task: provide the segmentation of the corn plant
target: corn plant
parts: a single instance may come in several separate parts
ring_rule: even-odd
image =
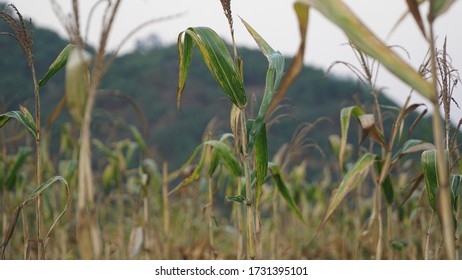
[[[439,0],[429,0],[430,6],[427,18],[429,26],[426,31],[419,8],[419,4],[425,1],[406,1],[410,11],[422,34],[429,41],[431,74],[430,81],[426,80],[418,71],[414,69],[389,48],[363,24],[357,16],[340,0],[321,1],[315,0],[303,0],[302,2],[316,9],[344,32],[355,47],[369,56],[378,61],[397,77],[413,88],[420,94],[433,103],[433,122],[434,142],[436,149],[439,186],[438,187],[438,201],[439,207],[437,211],[441,221],[441,228],[443,233],[446,257],[450,259],[456,259],[454,239],[454,229],[451,217],[451,207],[448,175],[443,142],[444,137],[439,112],[436,53],[435,42],[435,35],[433,31],[433,24],[436,19],[449,9],[455,1]],[[388,147],[387,155],[382,165],[378,181],[380,186],[385,181],[391,162],[391,152]],[[378,253],[382,245],[377,245]]]
[[[242,76],[242,67],[243,59],[238,56],[236,46],[234,45],[234,58],[230,55],[224,42],[213,30],[207,27],[191,27],[179,34],[178,41],[179,65],[178,100],[178,109],[191,62],[193,48],[197,46],[210,72],[225,94],[233,104],[233,108],[231,112],[231,123],[235,144],[235,152],[238,156],[240,165],[236,167],[236,176],[243,172],[243,180],[238,181],[237,191],[238,195],[229,199],[246,205],[246,222],[247,258],[256,259],[256,233],[258,221],[258,209],[262,186],[269,167],[276,179],[278,187],[282,190],[281,194],[289,203],[293,209],[297,209],[280,177],[277,167],[268,165],[268,155],[266,133],[266,121],[269,107],[274,108],[270,105],[277,91],[283,77],[284,65],[284,58],[281,53],[273,49],[245,20],[241,21],[254,39],[269,63],[266,79],[265,89],[258,114],[254,120],[247,118],[247,97]],[[231,36],[234,42],[234,29],[230,1],[221,1],[231,30]],[[220,142],[208,142],[203,143],[212,145],[219,155],[223,155],[218,145]],[[238,212],[240,223],[243,224],[243,216]],[[238,258],[242,254],[238,246]],[[292,73],[291,78],[295,77],[297,73]],[[232,162],[224,160],[228,165]],[[307,15],[304,19],[307,24]],[[255,172],[254,179],[251,178]],[[279,97],[283,97],[283,92]],[[254,161],[252,166],[252,157]]]
[[[52,177],[42,184],[42,157],[41,153],[42,149],[41,145],[42,140],[40,104],[40,88],[43,84],[38,81],[34,63],[33,50],[32,25],[30,21],[28,29],[24,19],[21,14],[14,5],[9,5],[17,15],[18,19],[16,19],[9,13],[1,9],[0,16],[12,29],[14,33],[6,32],[0,34],[9,36],[16,40],[23,51],[26,60],[31,71],[34,91],[35,105],[35,114],[34,118],[26,107],[20,106],[20,111],[12,111],[0,115],[0,127],[2,127],[11,119],[16,119],[32,136],[35,140],[35,185],[38,187],[27,196],[17,208],[5,236],[3,244],[2,257],[5,258],[5,249],[11,238],[21,211],[27,205],[33,201],[37,201],[36,208],[36,236],[35,240],[37,247],[37,259],[46,259],[46,246],[51,233],[59,219],[63,216],[66,211],[70,201],[69,190],[67,183],[63,177],[58,176]],[[42,198],[43,192],[57,181],[63,181],[66,186],[67,194],[66,203],[63,211],[53,223],[45,236],[44,231],[43,202]],[[26,216],[23,210],[23,225],[25,245],[24,256],[27,260],[30,256],[29,246],[34,242],[34,238],[30,239],[28,229]],[[24,158],[25,153],[20,153],[17,161],[13,166],[7,179],[6,184],[11,186],[14,182],[17,170]]]

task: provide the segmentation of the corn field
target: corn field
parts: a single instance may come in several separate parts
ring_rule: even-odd
[[[96,96],[103,94],[100,84],[121,50],[108,51],[107,46],[122,0],[98,1],[95,6],[106,3],[99,44],[92,50],[88,47],[80,21],[78,0],[73,0],[71,15],[63,24],[69,35],[69,43],[50,65],[44,77],[37,76],[34,58],[34,35],[31,24],[13,4],[0,11],[0,19],[8,25],[9,30],[0,30],[0,40],[15,40],[31,72],[30,88],[33,93],[33,110],[22,106],[12,111],[0,112],[0,198],[1,208],[0,246],[3,259],[384,259],[458,259],[462,256],[461,229],[462,170],[459,137],[460,122],[455,126],[450,117],[452,95],[459,79],[444,45],[437,45],[433,27],[434,21],[450,9],[455,0],[407,0],[408,14],[416,23],[415,33],[420,33],[428,44],[421,47],[429,50],[420,68],[416,69],[381,40],[340,0],[298,0],[293,5],[298,24],[300,44],[296,55],[287,68],[285,58],[251,26],[252,18],[235,18],[230,0],[220,0],[224,11],[207,11],[224,14],[232,40],[230,46],[210,27],[186,27],[178,36],[177,106],[165,110],[182,112],[184,98],[188,93],[190,65],[203,62],[220,89],[216,98],[225,98],[230,105],[229,120],[229,132],[217,129],[219,120],[213,118],[203,130],[202,142],[193,150],[182,151],[190,157],[178,168],[172,168],[168,161],[156,161],[146,141],[141,124],[134,120],[126,126],[127,139],[105,144],[92,129]],[[333,64],[332,67],[347,66],[372,97],[372,103],[344,107],[332,118],[339,119],[341,130],[325,139],[331,149],[320,152],[333,158],[327,165],[318,167],[321,176],[307,176],[307,161],[299,157],[308,150],[321,148],[308,140],[313,127],[322,125],[323,118],[300,124],[289,141],[272,154],[268,152],[271,124],[279,119],[287,91],[300,74],[304,59],[310,15],[315,9],[347,35],[351,49],[359,60]],[[380,92],[375,85],[378,66],[385,68],[432,104],[434,112],[444,112],[432,116],[432,142],[417,138],[413,130],[425,117],[420,104],[410,103],[410,96],[402,107],[381,104]],[[254,101],[246,87],[244,72],[245,56],[240,56],[233,29],[236,24],[244,26],[267,61],[264,91],[260,100]],[[41,88],[64,72],[64,97],[48,117],[41,110]],[[59,141],[53,139],[51,129],[62,110],[68,110],[71,120],[59,130]],[[358,132],[360,144],[356,144],[353,131]],[[193,58],[193,52],[198,52],[202,61]],[[156,24],[158,19],[144,24]]]

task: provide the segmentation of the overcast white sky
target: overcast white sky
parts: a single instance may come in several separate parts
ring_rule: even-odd
[[[135,41],[152,33],[158,34],[164,43],[175,43],[180,32],[190,26],[209,26],[229,41],[229,32],[226,19],[223,15],[220,0],[124,0],[122,4],[110,40],[110,47],[114,48],[131,30],[146,20],[186,12],[181,17],[158,23],[142,30],[123,50],[127,51],[133,47]],[[234,15],[236,40],[239,45],[257,47],[235,15],[239,15],[254,27],[274,49],[280,50],[283,54],[289,56],[294,54],[298,47],[299,39],[296,19],[292,6],[295,0],[231,0]],[[336,60],[356,62],[349,47],[342,45],[348,41],[340,30],[328,22],[318,12],[312,12],[308,34],[308,42],[305,62],[325,69]],[[402,0],[345,0],[352,9],[380,38],[385,39],[394,24],[406,10],[406,1]],[[439,37],[438,44],[441,48],[444,36],[448,36],[448,53],[453,57],[453,66],[457,69],[462,69],[462,19],[462,1],[456,1],[451,10],[437,21],[435,30]],[[416,67],[421,63],[428,48],[411,17],[407,17],[386,43],[390,45],[400,45],[410,53],[412,65]],[[67,37],[59,21],[52,11],[49,0],[11,0],[24,15],[31,17],[36,25],[52,28],[65,37]],[[377,86],[386,86],[386,92],[396,100],[404,100],[409,94],[409,88],[382,69]],[[98,38],[101,15],[104,5],[100,5],[93,18],[90,35],[90,43],[95,44]],[[96,1],[85,0],[80,2],[81,14],[81,21],[85,26],[90,8]],[[65,12],[70,12],[71,0],[57,0]],[[455,94],[458,101],[462,106],[462,91],[460,85]],[[350,75],[346,69],[338,66],[335,72],[341,75]],[[461,109],[454,108],[452,114],[462,117]]]

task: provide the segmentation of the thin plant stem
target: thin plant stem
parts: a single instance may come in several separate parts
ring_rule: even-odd
[[[256,259],[256,249],[255,242],[256,238],[255,233],[255,205],[253,192],[251,184],[250,171],[250,157],[246,154],[247,144],[246,118],[245,114],[245,110],[241,110],[240,116],[241,118],[240,122],[241,128],[242,161],[243,161],[246,190],[247,219],[247,250],[248,258],[252,259]]]
[[[35,106],[35,114],[36,136],[35,141],[36,147],[36,170],[35,168],[36,185],[37,187],[41,185],[42,180],[41,176],[42,172],[41,159],[41,125],[40,102],[40,88],[37,82],[36,73],[33,58],[32,50],[29,49],[28,52],[29,52],[28,56],[31,60],[29,62],[34,86]],[[36,212],[37,234],[37,247],[38,252],[37,257],[39,260],[44,258],[45,254],[43,244],[43,203],[42,196],[41,194],[37,196]]]
[[[235,206],[237,218],[238,234],[239,232],[237,247],[237,259],[241,259],[243,255],[244,231],[243,226],[244,228],[244,219],[242,211],[242,207],[241,204],[236,203]],[[239,177],[238,179],[238,194],[242,194],[242,179],[241,181]]]

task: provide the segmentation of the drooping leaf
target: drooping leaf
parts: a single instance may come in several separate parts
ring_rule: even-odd
[[[247,98],[240,73],[227,49],[225,44],[215,31],[207,27],[191,27],[180,33],[178,39],[179,69],[178,92],[178,107],[179,109],[182,93],[184,88],[190,65],[192,56],[192,50],[196,44],[203,59],[214,78],[226,95],[235,105],[241,109],[245,107],[247,103]]]
[[[279,166],[278,167],[275,163],[269,162],[268,166],[271,172],[277,188],[279,192],[282,196],[288,205],[290,209],[294,212],[301,221],[304,221],[303,217],[290,192],[282,177]]]
[[[406,0],[409,10],[409,11],[412,15],[420,30],[424,37],[426,37],[425,27],[424,26],[422,18],[420,13],[419,6],[419,1],[417,0]]]
[[[64,184],[66,192],[66,202],[64,207],[62,211],[58,214],[56,218],[52,224],[49,228],[47,233],[43,241],[45,245],[50,237],[51,233],[58,222],[65,213],[70,205],[71,200],[69,186],[67,182],[63,177],[59,176],[54,176],[43,183],[31,192],[22,202],[16,209],[6,232],[5,237],[3,242],[0,246],[2,248],[2,257],[4,257],[5,249],[12,237],[21,211],[28,204],[35,199],[55,183],[60,181]]]
[[[218,151],[214,150],[213,149],[211,156],[211,158],[209,164],[208,176],[212,177],[211,176],[215,173],[215,171],[219,164],[220,160],[218,153]],[[231,133],[224,133],[220,138],[219,142],[220,141],[224,143],[225,143],[226,140],[230,138],[234,138],[234,135]]]
[[[21,106],[21,111],[11,111],[0,115],[0,128],[4,126],[11,118],[13,118],[19,121],[27,131],[29,131],[31,135],[35,138],[37,137],[36,131],[36,127],[35,122],[32,116],[26,108]]]
[[[387,175],[383,183],[382,182],[382,187],[386,200],[390,205],[393,203],[394,199],[394,191],[393,186],[390,175]],[[383,161],[376,161],[376,167],[378,174],[381,174],[383,165]]]
[[[37,197],[40,193],[41,194],[52,185],[58,181],[62,182],[65,186],[67,190],[68,195],[69,193],[69,187],[67,182],[63,177],[59,176],[55,176],[50,178],[34,190],[24,199],[22,203],[26,204]]]
[[[224,163],[234,176],[240,176],[242,175],[242,171],[238,161],[234,155],[230,147],[224,143],[220,141],[214,140],[210,140],[203,143],[205,145],[211,145],[217,153],[219,157]]]
[[[249,154],[253,147],[262,128],[268,108],[272,99],[278,88],[282,78],[284,70],[284,65],[285,63],[284,58],[280,52],[275,50],[245,21],[241,19],[243,23],[256,42],[260,49],[268,60],[269,64],[266,76],[265,89],[258,114],[250,131],[248,132],[249,136],[248,144],[246,152]]]
[[[356,106],[350,106],[352,107],[347,107],[342,109],[340,114],[341,116],[341,138],[339,156],[339,165],[342,170],[343,170],[344,162],[348,136],[348,132],[350,124],[350,120],[352,115],[356,118],[357,118],[365,113],[363,111],[360,107]]]
[[[437,200],[436,196],[437,190],[439,186],[439,178],[437,162],[437,155],[436,150],[427,150],[422,153],[421,157],[421,161],[422,169],[425,179],[427,194],[429,201],[430,205],[436,213],[437,211]],[[448,174],[447,175],[449,179],[449,170],[448,155],[446,151],[446,162]]]
[[[93,144],[102,152],[110,159],[116,160],[117,158],[117,157],[116,153],[105,146],[101,141],[97,139],[93,139]]]
[[[392,33],[396,30],[401,23],[405,20],[407,16],[410,12],[409,9],[402,14],[393,26],[387,36],[388,39]],[[425,2],[427,0],[417,0],[417,4],[419,5]]]
[[[58,56],[55,60],[50,66],[47,72],[44,77],[44,78],[39,81],[39,86],[41,87],[45,85],[51,77],[52,77],[63,68],[66,64],[70,54],[74,48],[76,46],[72,44],[69,44],[65,46],[65,47]]]
[[[218,168],[219,162],[219,156],[217,151],[215,150],[213,151],[212,152],[210,162],[209,164],[208,175],[210,177],[215,173],[217,166]]]
[[[68,110],[73,120],[79,125],[81,124],[85,109],[88,93],[88,89],[90,81],[90,74],[88,65],[91,61],[91,55],[83,49],[75,47],[71,50],[66,64],[65,83],[65,98]]]
[[[374,163],[376,159],[376,155],[369,153],[365,153],[361,157],[345,175],[340,184],[338,188],[335,192],[331,198],[321,223],[320,228],[324,225],[338,207],[348,193],[357,187],[365,178],[370,168]]]
[[[435,149],[434,145],[430,143],[426,142],[422,140],[412,139],[408,139],[403,145],[395,154],[392,159],[393,162],[408,154],[422,151]]]
[[[413,88],[429,100],[434,100],[436,97],[432,85],[427,81],[414,69],[394,52],[373,33],[360,20],[341,0],[299,0],[315,8],[328,19],[342,29],[352,43],[359,49],[384,65],[390,72]]]
[[[136,126],[130,125],[129,128],[136,140],[139,148],[144,157],[145,156],[147,155],[147,146],[145,141],[144,140],[142,135]]]

